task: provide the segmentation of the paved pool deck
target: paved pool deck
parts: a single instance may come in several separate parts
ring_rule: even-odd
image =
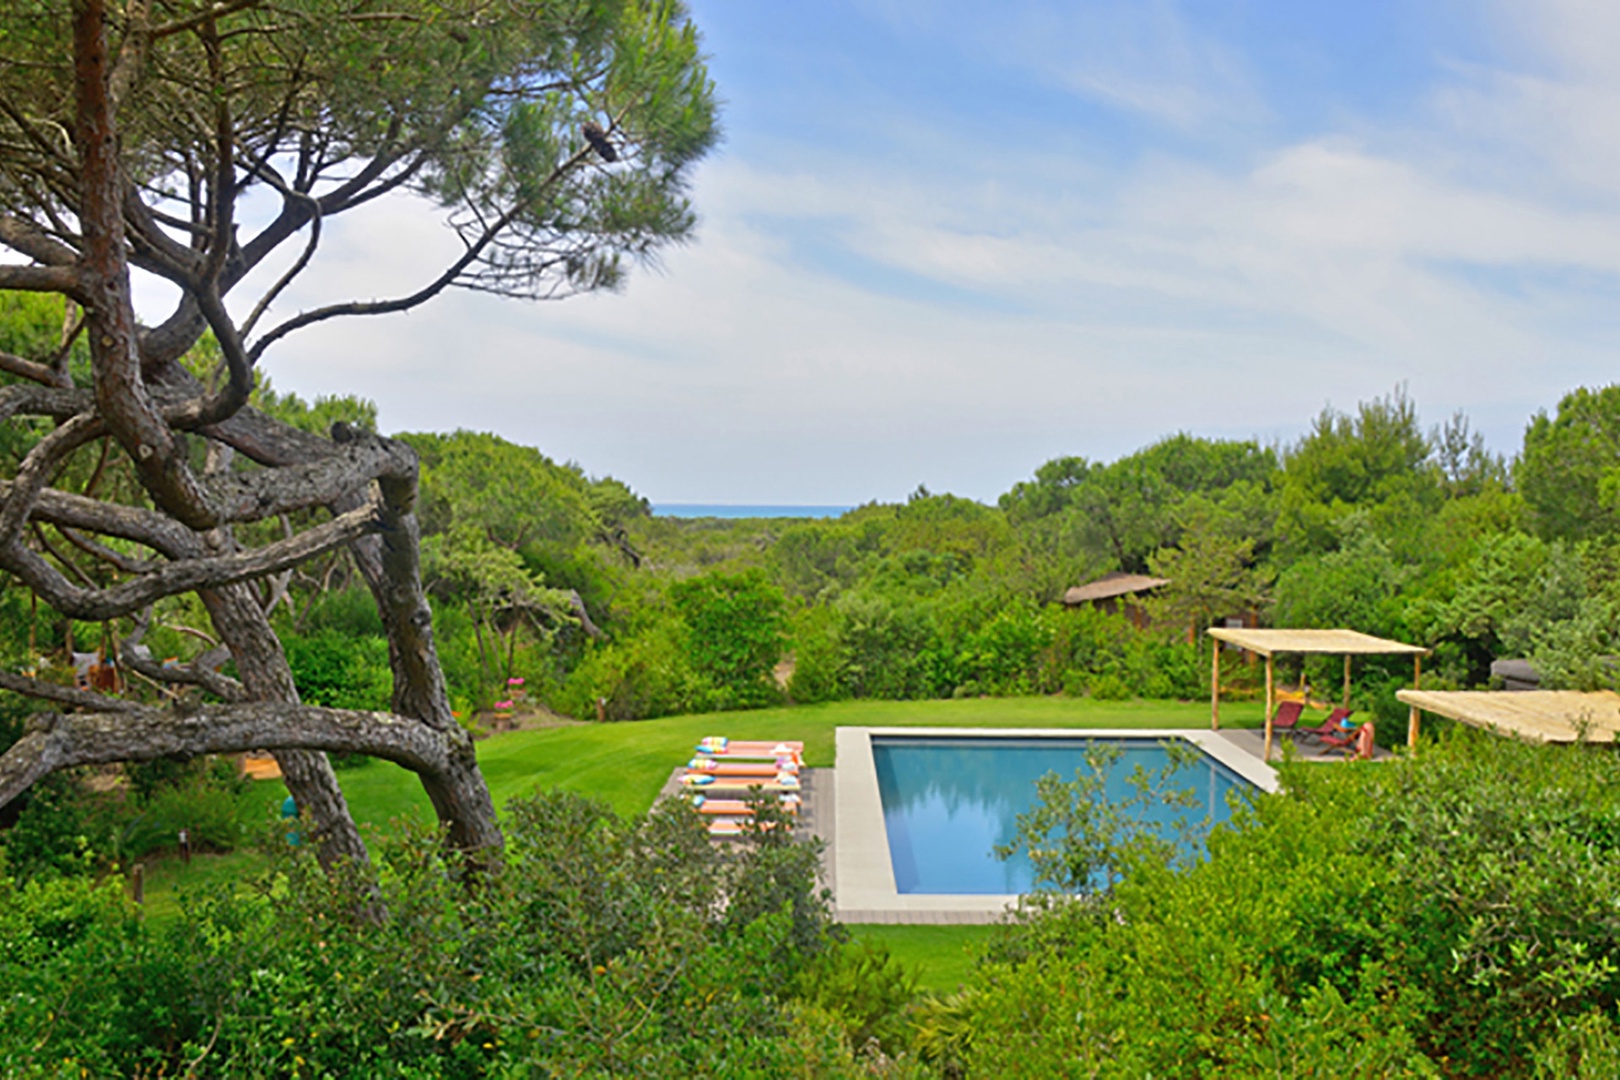
[[[1275,791],[1279,783],[1274,769],[1261,760],[1259,744],[1251,751],[1240,738],[1242,731],[1218,732],[1202,729],[1046,729],[883,727],[840,727],[836,733],[836,770],[816,769],[817,832],[827,843],[828,882],[835,894],[835,918],[846,923],[977,924],[997,922],[1018,899],[1015,895],[900,894],[896,887],[871,743],[873,736],[1033,738],[1073,739],[1082,738],[1184,739],[1263,791]]]
[[[1274,733],[1271,759],[1274,763],[1282,761],[1285,753],[1291,751],[1294,760],[1309,763],[1344,763],[1349,756],[1345,751],[1325,745],[1319,739]],[[1224,738],[1257,760],[1263,759],[1264,733],[1260,728],[1227,729],[1219,732]],[[1382,761],[1393,757],[1390,751],[1376,746],[1372,760]]]

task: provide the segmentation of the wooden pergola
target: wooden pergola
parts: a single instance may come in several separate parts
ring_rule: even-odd
[[[1414,662],[1414,688],[1421,684],[1421,657],[1429,651],[1423,647],[1377,637],[1346,629],[1279,629],[1211,628],[1206,633],[1218,642],[1225,642],[1264,656],[1266,688],[1264,758],[1270,760],[1273,741],[1273,721],[1275,705],[1274,674],[1274,656],[1281,653],[1342,655],[1344,660],[1343,707],[1349,708],[1352,657],[1359,655],[1412,655]],[[1220,649],[1218,643],[1213,651],[1211,693],[1213,730],[1219,730],[1220,678]],[[1419,710],[1413,705],[1409,718],[1408,745],[1415,748]]]
[[[1411,707],[1487,730],[1536,743],[1614,743],[1620,735],[1620,695],[1610,691],[1587,692],[1567,691],[1423,691],[1416,689],[1398,691],[1397,698]]]

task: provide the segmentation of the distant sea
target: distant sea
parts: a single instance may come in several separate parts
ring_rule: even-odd
[[[840,516],[854,507],[849,506],[817,505],[692,504],[671,503],[667,504],[653,504],[653,513],[659,516],[689,518],[710,517],[719,518],[824,518]]]

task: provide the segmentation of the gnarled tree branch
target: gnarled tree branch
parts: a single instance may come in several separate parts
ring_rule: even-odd
[[[46,700],[99,712],[131,713],[145,708],[140,704],[0,670],[0,688],[37,699]]]
[[[381,527],[375,506],[368,506],[340,516],[293,537],[244,552],[175,561],[158,570],[105,589],[91,590],[72,585],[42,558],[16,541],[0,550],[0,566],[20,577],[56,610],[67,616],[88,621],[103,621],[124,616],[162,597],[243,581],[279,571],[350,542]]]
[[[0,760],[0,807],[52,771],[79,766],[239,752],[257,749],[278,750],[304,749],[361,752],[391,761],[424,775],[445,773],[470,739],[465,732],[445,733],[389,713],[333,709],[286,703],[246,703],[163,710],[144,707],[108,712],[44,715]]]
[[[26,265],[0,265],[0,289],[36,292],[56,293],[70,296],[81,301],[85,295],[79,276],[70,268]]]

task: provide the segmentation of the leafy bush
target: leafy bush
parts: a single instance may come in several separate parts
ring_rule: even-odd
[[[993,614],[972,627],[957,655],[957,684],[970,680],[992,695],[1003,696],[1025,694],[1056,689],[1046,668],[1047,655],[1057,636],[1051,615],[1027,599],[1020,598],[996,607]]]
[[[836,608],[825,605],[804,609],[796,619],[793,633],[794,667],[786,691],[793,701],[804,704],[844,699],[850,695],[847,686],[846,660],[840,633],[840,622]]]
[[[1155,632],[1138,630],[1124,614],[1104,612],[1088,605],[1060,613],[1048,660],[1060,673],[1054,680],[1065,692],[1074,695],[1086,693],[1101,700],[1122,700],[1130,697],[1191,699],[1208,694],[1208,655],[1202,643],[1189,644],[1181,640],[1167,641]]]
[[[386,640],[380,637],[351,634],[328,628],[305,637],[289,637],[284,643],[300,696],[307,704],[336,708],[386,710],[391,707],[392,681]]]
[[[168,1075],[328,1075],[442,1077],[553,1075],[661,1077],[795,1075],[781,1066],[803,1051],[829,1077],[859,1071],[835,1017],[789,1006],[794,977],[832,944],[825,903],[815,901],[814,851],[789,843],[785,829],[719,849],[686,806],[668,802],[634,823],[573,795],[553,794],[510,804],[505,863],[472,879],[425,830],[398,836],[376,848],[376,894],[387,916],[376,923],[355,900],[360,881],[327,878],[307,853],[277,845],[279,863],[244,896],[228,888],[189,899],[184,917],[158,931],[138,922],[112,886],[24,886],[0,877],[0,927],[9,945],[0,955],[0,1055],[17,1074]]]
[[[1208,860],[1178,871],[1157,860],[1134,861],[1107,904],[1053,904],[1004,929],[970,1009],[969,1075],[1311,1075],[1329,1061],[1336,1075],[1525,1075],[1570,1061],[1595,1070],[1615,1052],[1611,1018],[1620,1002],[1620,929],[1612,898],[1620,892],[1620,760],[1608,752],[1525,746],[1464,730],[1425,751],[1423,757],[1376,766],[1286,766],[1287,793],[1263,799],[1210,837]]]
[[[74,773],[60,772],[43,777],[20,798],[26,801],[14,825],[2,834],[7,867],[20,880],[46,880],[90,874],[108,855],[114,843],[105,814]]]
[[[757,570],[738,574],[711,573],[677,582],[669,589],[672,602],[689,631],[685,639],[692,665],[708,685],[706,707],[719,709],[755,707],[774,703],[781,697],[771,675],[783,652],[786,626],[784,594]]]
[[[596,644],[587,649],[583,660],[567,679],[556,701],[561,710],[581,719],[595,719],[598,699],[605,700],[604,712],[607,720],[620,721],[647,719],[695,710],[706,696],[704,682],[692,668],[684,644],[683,627],[668,621],[626,641]]]
[[[133,816],[122,826],[118,842],[119,854],[126,858],[139,858],[152,852],[177,848],[179,830],[186,829],[193,851],[231,852],[246,839],[247,829],[240,794],[235,785],[222,783],[206,777],[199,777],[180,784],[161,787],[147,798],[138,801]]]
[[[880,596],[850,594],[840,598],[837,604],[840,620],[840,638],[844,647],[844,679],[850,697],[900,700],[948,695],[951,687],[941,687],[933,676],[933,647],[937,632],[929,612],[921,604],[896,602]]]
[[[916,977],[892,959],[886,946],[864,942],[845,943],[821,953],[802,969],[796,981],[799,995],[836,1019],[854,1049],[861,1049],[874,1041],[890,1056],[904,1052],[911,1036],[906,1010],[916,997]]]
[[[337,589],[319,594],[311,600],[303,621],[306,631],[312,634],[325,630],[336,631],[348,637],[383,637],[385,631],[376,603],[369,589],[358,584],[347,588]]]

